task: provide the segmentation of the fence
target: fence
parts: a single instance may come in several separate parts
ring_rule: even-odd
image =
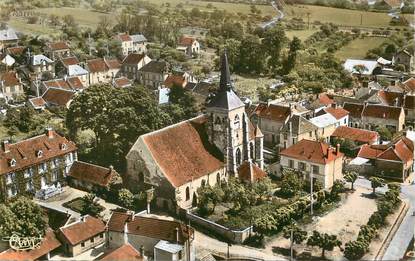
[[[253,227],[251,226],[246,228],[242,230],[232,230],[226,227],[209,220],[203,218],[194,214],[189,211],[187,211],[186,216],[187,219],[192,222],[206,229],[222,236],[232,242],[235,243],[241,244],[242,243],[253,234]]]

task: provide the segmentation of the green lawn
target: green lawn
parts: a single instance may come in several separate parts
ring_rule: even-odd
[[[341,60],[345,60],[349,58],[355,58],[360,59],[365,58],[365,56],[368,50],[377,47],[383,43],[388,38],[378,37],[366,37],[364,38],[358,38],[352,41],[347,45],[345,46],[335,53],[335,56]]]
[[[43,35],[41,36],[47,35],[52,37],[60,34],[60,30],[52,28],[48,26],[44,26],[39,24],[27,24],[25,20],[21,19],[13,18],[11,18],[9,22],[8,22],[10,26],[20,32],[28,34],[37,35]]]

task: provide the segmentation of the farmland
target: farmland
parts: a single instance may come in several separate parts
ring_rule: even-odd
[[[335,53],[335,56],[341,60],[344,60],[348,58],[353,58],[360,59],[365,58],[365,56],[368,50],[377,47],[383,43],[386,39],[387,38],[379,37],[367,37],[363,38],[358,38],[354,40],[353,40],[348,44]]]

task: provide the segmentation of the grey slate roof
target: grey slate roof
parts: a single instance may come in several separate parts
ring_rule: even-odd
[[[219,90],[213,98],[210,101],[207,105],[207,107],[212,107],[225,109],[230,110],[246,106],[240,99],[234,91],[233,88],[230,76],[230,72],[228,60],[226,51],[226,49],[221,58],[221,74],[220,79]]]
[[[282,128],[280,132],[290,132],[290,124],[291,122],[292,133],[295,134],[301,134],[316,130],[319,128],[318,127],[305,118],[301,116],[297,115],[293,115]]]
[[[17,34],[16,33],[13,29],[9,28],[8,29],[0,30],[0,41],[5,41],[18,40]]]
[[[138,70],[142,72],[158,73],[160,74],[167,71],[167,63],[164,61],[152,61],[150,62]]]
[[[134,43],[139,42],[147,42],[147,40],[145,36],[141,34],[137,34],[135,35],[130,35],[130,37]]]

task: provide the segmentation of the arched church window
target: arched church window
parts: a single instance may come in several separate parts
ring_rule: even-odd
[[[186,196],[185,194],[186,198],[186,201],[190,200],[190,189],[188,186],[186,189],[186,194],[185,192]]]
[[[239,148],[237,148],[236,153],[236,161],[237,165],[240,165],[241,163],[241,152]]]
[[[220,180],[221,182],[220,177],[220,173],[217,173],[216,178],[217,183],[220,184]]]
[[[238,113],[235,117],[234,122],[234,127],[237,129],[241,128],[240,127],[240,119]]]
[[[254,145],[251,141],[250,146],[250,158],[253,159],[254,157]]]

